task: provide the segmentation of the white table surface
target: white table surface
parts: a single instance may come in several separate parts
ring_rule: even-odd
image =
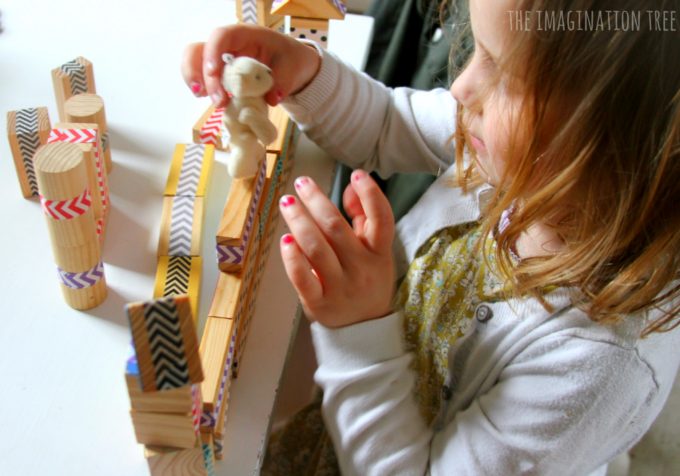
[[[3,311],[0,323],[0,475],[148,475],[142,447],[136,443],[129,412],[130,405],[124,380],[124,366],[129,353],[130,332],[123,309],[124,303],[152,298],[163,191],[175,143],[191,142],[191,127],[208,106],[207,99],[196,100],[185,86],[179,73],[180,56],[186,43],[204,40],[213,28],[234,21],[234,1],[124,0],[0,0],[2,30],[0,34],[0,127],[5,138],[0,141],[0,201],[2,265],[0,272],[0,295]],[[67,307],[60,293],[45,221],[37,201],[22,198],[6,136],[6,111],[47,105],[52,124],[58,121],[50,70],[80,55],[93,62],[97,92],[105,101],[114,165],[109,181],[112,207],[103,255],[109,295],[103,305],[84,313]],[[295,324],[296,299],[284,274],[275,241],[260,290],[260,296],[239,378],[232,384],[224,460],[216,465],[217,475],[245,475],[254,472],[266,433],[279,379]],[[213,237],[230,184],[223,153],[218,153],[208,198],[203,249],[204,261],[199,332],[203,325],[217,277]],[[372,25],[370,18],[349,16],[346,23],[331,25],[331,47],[352,64],[362,68]],[[294,175],[310,174],[329,187],[333,161],[303,137],[299,144]],[[277,237],[284,231],[280,222]]]

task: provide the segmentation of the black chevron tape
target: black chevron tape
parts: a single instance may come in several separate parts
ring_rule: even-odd
[[[28,108],[16,111],[16,136],[18,141],[27,178],[33,195],[38,196],[38,188],[37,181],[33,164],[33,158],[37,149],[40,145],[40,140],[38,128],[38,108]]]
[[[144,305],[144,314],[152,362],[154,367],[157,390],[176,388],[189,384],[189,371],[182,338],[178,311],[173,298],[162,298]]]
[[[85,66],[80,64],[75,60],[73,60],[60,66],[61,71],[69,77],[72,95],[87,93],[87,82]]]
[[[172,256],[191,256],[191,252],[194,212],[195,197],[185,196],[177,196],[173,198],[171,216],[168,245],[168,254]]]
[[[187,256],[170,256],[169,260],[164,289],[163,292],[163,296],[170,296],[180,294],[188,294],[189,290],[189,283],[191,267],[191,257]]]

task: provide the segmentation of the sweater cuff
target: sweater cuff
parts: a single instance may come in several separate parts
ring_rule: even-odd
[[[328,368],[339,368],[347,370],[364,368],[374,364],[397,358],[405,353],[403,338],[403,311],[398,311],[381,318],[371,320],[340,328],[328,328],[316,322],[311,324],[312,335],[318,363]]]
[[[321,59],[321,64],[319,70],[316,75],[308,85],[301,91],[294,95],[287,98],[283,101],[283,106],[295,106],[300,107],[306,111],[312,111],[316,110],[329,101],[336,89],[339,76],[340,62],[333,54],[319,48]]]

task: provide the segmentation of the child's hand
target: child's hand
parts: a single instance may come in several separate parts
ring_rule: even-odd
[[[394,219],[389,203],[373,179],[365,171],[357,170],[352,175],[352,179],[343,196],[344,208],[352,220],[351,227],[338,210],[311,179],[304,177],[297,178],[295,185],[300,201],[289,195],[282,197],[280,204],[281,212],[291,232],[281,238],[281,253],[287,274],[298,294],[307,317],[328,327],[340,327],[384,316],[391,312],[394,289],[394,269],[392,257],[392,243],[394,235]]]
[[[284,98],[301,90],[315,77],[320,65],[320,57],[315,49],[292,38],[269,29],[253,25],[245,25],[241,24],[215,29],[206,43],[197,43],[189,45],[185,50],[182,65],[182,73],[187,84],[195,95],[200,96],[209,95],[217,106],[224,105],[228,97],[220,82],[224,66],[222,59],[223,53],[229,53],[235,56],[249,56],[269,66],[272,70],[274,85],[265,96],[265,100],[271,105],[276,105]]]

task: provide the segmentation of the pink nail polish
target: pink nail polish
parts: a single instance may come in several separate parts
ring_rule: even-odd
[[[365,172],[361,171],[354,171],[353,175],[352,177],[355,182],[360,180],[365,176]]]
[[[279,90],[276,90],[275,94],[277,102],[281,102],[283,100],[284,96],[282,90],[278,89]]]
[[[200,92],[202,88],[201,84],[197,82],[192,82],[190,85],[190,87],[193,93],[196,94],[200,93]]]
[[[282,242],[287,245],[289,245],[293,243],[294,241],[294,239],[292,235],[290,234],[284,234],[282,237]]]
[[[295,198],[291,195],[284,195],[280,200],[280,202],[281,206],[286,207],[293,205],[295,202]]]
[[[295,180],[294,184],[296,189],[299,189],[305,186],[309,183],[309,179],[306,177],[299,177]]]

